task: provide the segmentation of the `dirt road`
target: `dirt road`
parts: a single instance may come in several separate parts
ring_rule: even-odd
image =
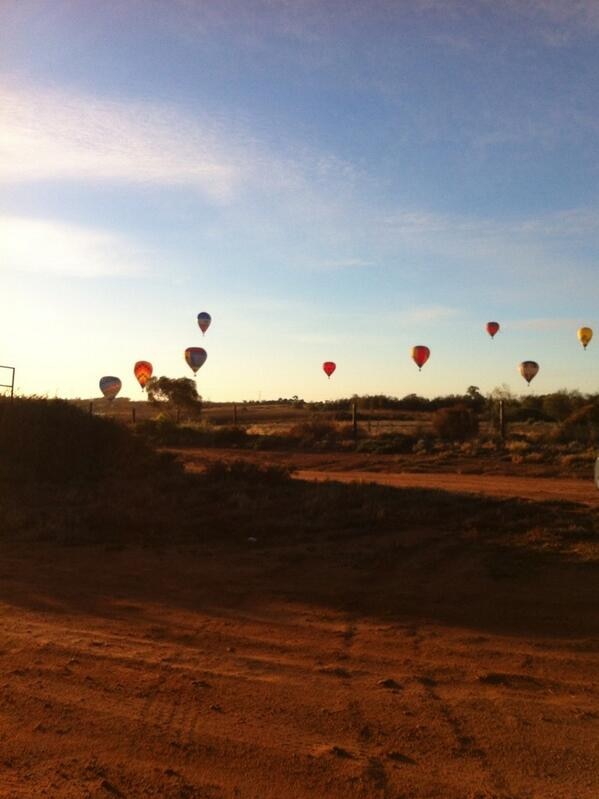
[[[348,516],[347,528],[261,539],[264,522],[257,513],[241,536],[205,537],[201,512],[197,519],[197,543],[154,542],[146,547],[73,545],[0,540],[0,799],[142,799],[596,799],[599,795],[599,657],[598,572],[593,528],[580,525],[581,514],[594,519],[594,508],[548,507],[542,527],[526,526],[536,506],[519,503],[514,528],[509,503],[500,503],[480,521],[482,502],[458,497],[450,520],[423,514],[401,496],[398,518],[378,533]],[[579,481],[451,474],[396,474],[339,471],[313,459],[298,476],[311,480],[372,481],[395,485],[596,504],[595,487]],[[358,491],[368,511],[385,517],[385,497]],[[277,490],[256,484],[228,490],[242,514],[248,491]],[[191,454],[188,468],[199,471],[210,455]],[[305,515],[315,512],[308,493]],[[561,546],[569,535],[578,545]]]
[[[2,551],[0,594],[0,798],[99,799],[153,797],[164,799],[314,799],[595,799],[599,794],[599,663],[595,576],[573,565],[547,566],[537,573],[490,581],[481,564],[449,540],[441,548],[419,536],[391,567],[391,541],[374,557],[371,544],[357,540],[341,551],[335,542],[310,552],[305,547],[237,550],[202,549],[116,552],[86,549]]]
[[[444,473],[404,473],[358,472],[319,470],[300,470],[294,475],[300,479],[317,481],[330,480],[345,482],[370,482],[397,487],[433,488],[453,492],[482,494],[500,497],[517,497],[539,501],[566,501],[577,502],[593,506],[599,505],[599,493],[592,479],[587,480],[559,478],[538,478],[522,476],[450,474]]]

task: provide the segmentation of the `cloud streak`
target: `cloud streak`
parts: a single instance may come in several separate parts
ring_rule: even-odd
[[[246,166],[238,152],[227,152],[221,143],[217,127],[178,113],[174,109],[156,104],[114,101],[56,91],[19,90],[3,89],[0,95],[0,179],[17,183],[47,180],[109,182],[192,186],[219,203],[228,200],[245,177]]]
[[[0,216],[0,270],[84,278],[139,276],[146,271],[143,253],[125,237],[101,230],[76,226],[52,220],[7,216]]]

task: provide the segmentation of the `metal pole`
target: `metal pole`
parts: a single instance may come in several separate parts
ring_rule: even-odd
[[[10,388],[10,396],[11,402],[14,398],[14,392],[15,374],[16,370],[15,367],[0,365],[0,369],[4,369],[11,370],[11,384],[0,384],[0,387]]]

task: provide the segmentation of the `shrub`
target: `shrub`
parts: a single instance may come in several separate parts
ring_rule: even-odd
[[[333,422],[316,417],[308,421],[300,423],[291,428],[289,435],[303,445],[312,446],[317,443],[332,443],[337,441],[339,437],[339,433],[336,426]]]
[[[291,468],[280,465],[264,465],[242,460],[235,460],[231,461],[214,461],[207,466],[204,472],[204,477],[209,481],[217,482],[224,481],[237,481],[265,483],[282,483],[290,480]]]
[[[414,435],[397,433],[384,433],[374,438],[366,439],[359,442],[357,448],[358,452],[386,453],[395,454],[412,452],[415,445],[418,439]]]
[[[212,427],[210,426],[194,427],[186,425],[179,425],[169,419],[160,419],[158,420],[147,420],[138,424],[137,432],[149,440],[152,444],[160,446],[182,447],[186,446],[227,447],[234,447],[243,446],[249,439],[246,428],[235,426]]]
[[[575,411],[563,422],[558,426],[554,434],[554,439],[560,443],[569,443],[574,441],[586,444],[594,444],[599,438],[599,407],[593,404],[589,404]]]
[[[452,441],[463,441],[476,435],[478,431],[478,420],[476,414],[464,405],[456,405],[456,406],[440,409],[434,412],[432,419],[432,427],[436,434],[441,438]]]
[[[144,473],[147,469],[161,465],[161,459],[126,428],[111,420],[90,415],[62,399],[18,398],[13,401],[0,399],[0,479],[23,481],[65,482],[75,480],[96,480],[111,474],[130,475]]]

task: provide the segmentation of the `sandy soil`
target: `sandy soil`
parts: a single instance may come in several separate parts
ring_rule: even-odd
[[[3,546],[0,555],[0,793],[2,799],[117,797],[284,799],[596,799],[599,795],[599,633],[597,569],[590,564],[556,556],[516,563],[501,576],[488,573],[484,554],[456,540],[452,531],[416,529],[375,541],[359,535],[332,541],[206,546],[152,550]],[[503,488],[527,496],[542,489],[514,484]],[[564,499],[564,481],[553,481],[553,498]],[[469,490],[467,479],[456,476],[452,488]]]
[[[500,497],[517,497],[539,501],[566,501],[582,503],[593,506],[599,505],[599,492],[591,478],[587,481],[561,478],[538,478],[522,476],[470,475],[430,473],[412,473],[394,474],[363,472],[300,470],[295,475],[298,479],[313,480],[332,480],[342,482],[370,482],[397,487],[433,488],[453,492],[481,494]]]
[[[332,480],[344,482],[371,482],[398,487],[435,488],[448,491],[481,494],[502,497],[518,497],[540,501],[571,501],[593,506],[599,505],[599,491],[595,485],[591,468],[587,477],[540,477],[535,475],[535,467],[525,464],[504,464],[512,473],[482,473],[483,466],[488,469],[489,463],[481,461],[481,465],[471,461],[461,472],[447,472],[443,463],[440,469],[426,471],[431,466],[425,460],[412,457],[411,469],[405,471],[404,459],[382,455],[364,455],[355,453],[269,452],[256,452],[244,450],[211,448],[173,450],[183,461],[190,471],[202,471],[209,462],[241,459],[259,463],[286,465],[296,469],[295,477],[308,480]]]

